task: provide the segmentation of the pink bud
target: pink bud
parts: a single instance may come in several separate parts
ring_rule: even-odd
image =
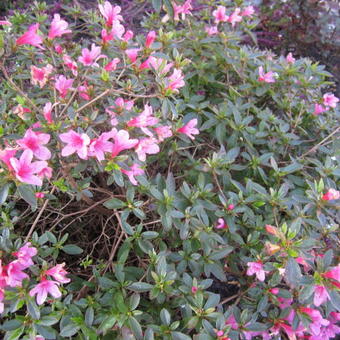
[[[150,31],[147,36],[146,38],[146,42],[145,44],[146,48],[150,48],[151,44],[152,45],[156,38],[156,32],[154,31]]]
[[[227,208],[228,211],[230,211],[234,209],[235,208],[234,204],[229,204]]]
[[[194,294],[198,291],[198,287],[196,286],[192,286],[191,288],[191,292]]]
[[[268,291],[274,295],[277,295],[279,292],[279,288],[273,288]]]
[[[35,195],[36,198],[44,198],[45,194],[42,192],[36,192]]]

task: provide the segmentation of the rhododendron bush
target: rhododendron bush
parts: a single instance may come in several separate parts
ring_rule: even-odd
[[[102,0],[93,11],[84,12],[78,7],[62,7],[62,11],[48,18],[45,4],[36,4],[26,13],[19,13],[0,21],[1,120],[0,181],[1,224],[0,235],[0,330],[4,339],[171,339],[175,340],[248,339],[331,339],[340,333],[340,269],[338,249],[339,205],[339,100],[332,92],[330,76],[322,66],[289,54],[283,57],[256,48],[256,38],[251,32],[257,25],[256,10],[246,1],[165,1],[152,1],[154,10],[141,21],[142,31],[127,26],[119,4]]]

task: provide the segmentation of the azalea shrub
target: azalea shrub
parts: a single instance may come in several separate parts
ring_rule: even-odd
[[[331,76],[322,66],[306,58],[298,59],[292,54],[278,56],[245,43],[250,40],[256,41],[253,31],[258,23],[255,9],[245,1],[156,1],[141,23],[143,32],[126,26],[120,5],[102,0],[92,11],[84,12],[78,7],[62,6],[62,11],[48,18],[46,4],[36,3],[29,12],[19,13],[0,21],[1,120],[0,183],[1,222],[0,237],[0,328],[3,339],[145,339],[201,340],[224,339],[333,339],[340,333],[340,269],[338,248],[339,206],[339,122],[338,99],[331,91]]]

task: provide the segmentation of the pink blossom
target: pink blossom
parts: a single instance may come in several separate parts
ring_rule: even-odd
[[[63,264],[58,264],[55,266],[49,269],[45,272],[46,275],[50,275],[51,276],[57,281],[60,283],[67,283],[71,281],[70,279],[65,276],[69,273],[64,269],[65,263],[61,263]]]
[[[129,111],[133,108],[134,102],[133,100],[125,100],[121,97],[118,97],[115,101],[115,105],[107,107],[105,111],[111,115],[115,113],[121,113],[125,110]],[[114,111],[114,112],[111,110],[112,108]]]
[[[261,261],[256,261],[258,262],[248,262],[247,265],[248,266],[247,273],[248,276],[252,276],[254,273],[259,281],[264,281],[265,279],[265,274],[268,272],[263,269],[263,265]]]
[[[192,286],[191,288],[191,292],[194,294],[196,294],[198,290],[198,287],[196,286]]]
[[[92,156],[96,157],[98,161],[103,161],[105,158],[105,152],[111,152],[113,147],[113,143],[108,141],[109,139],[114,138],[116,132],[114,129],[113,131],[102,133],[98,138],[91,140],[91,142],[89,148],[89,155]]]
[[[236,24],[237,23],[242,21],[242,16],[240,14],[240,10],[241,12],[240,8],[236,8],[234,12],[228,17],[227,22],[231,23],[231,24],[233,28]]]
[[[174,16],[174,20],[177,21],[179,20],[179,14],[181,14],[182,20],[184,20],[187,13],[189,16],[191,13],[192,6],[191,5],[191,0],[186,0],[183,5],[178,5],[174,3],[173,2]]]
[[[37,254],[37,250],[35,247],[31,247],[31,243],[29,242],[26,243],[26,244],[21,247],[18,251],[12,253],[13,256],[17,257],[18,260],[17,261],[22,267],[22,269],[25,269],[33,265],[32,257],[36,255]]]
[[[144,62],[140,64],[139,69],[140,70],[142,70],[150,68],[150,64],[149,62],[151,57],[148,57]]]
[[[17,149],[7,147],[3,150],[0,149],[0,160],[7,165],[7,167],[11,170],[13,170],[12,165],[11,167],[10,159],[16,155]]]
[[[62,295],[58,287],[59,283],[60,282],[50,280],[42,279],[40,283],[35,286],[34,288],[30,290],[29,295],[33,297],[34,296],[36,295],[36,300],[38,305],[40,305],[44,303],[47,298],[47,296],[49,293],[52,297],[57,298],[61,297]]]
[[[113,40],[114,39],[114,35],[112,31],[111,30],[109,34],[106,29],[104,29],[101,31],[101,35],[103,43],[104,44],[108,43],[108,42]]]
[[[128,176],[129,180],[130,180],[131,184],[136,185],[138,185],[138,183],[134,176],[139,176],[144,174],[145,173],[143,169],[136,163],[134,163],[130,168],[130,170],[121,169],[121,172]]]
[[[286,56],[286,59],[287,63],[294,64],[295,62],[296,61],[291,52]]]
[[[217,332],[216,330],[216,334],[219,338],[220,337],[224,335],[224,331],[220,330],[218,330]]]
[[[218,28],[217,26],[206,26],[205,28],[205,32],[210,36],[215,35],[219,33]]]
[[[258,70],[259,74],[259,76],[258,81],[263,82],[270,83],[274,83],[275,81],[275,77],[274,79],[275,73],[271,71],[266,73],[265,74],[262,66],[260,66]]]
[[[187,135],[190,139],[194,140],[195,139],[193,135],[195,135],[199,134],[199,130],[196,127],[197,123],[197,119],[195,118],[193,119],[192,119],[186,124],[182,127],[177,130],[177,132]]]
[[[340,199],[340,191],[336,190],[337,189],[330,188],[322,197],[322,199],[327,201],[332,200],[336,200]]]
[[[45,194],[42,192],[36,192],[35,195],[36,198],[41,199],[45,197]]]
[[[67,96],[68,90],[72,88],[72,86],[74,79],[68,79],[63,75],[59,75],[56,79],[55,83],[55,87],[56,89],[59,93],[62,99],[63,98]]]
[[[167,61],[164,59],[151,56],[147,59],[149,60],[149,64],[161,75],[163,75],[167,74],[173,65],[173,63],[171,63],[167,64]]]
[[[216,226],[214,227],[217,229],[227,229],[228,227],[228,226],[225,222],[223,218],[220,218],[216,221],[218,222]]]
[[[86,81],[83,83],[85,84],[78,87],[79,96],[84,99],[88,101],[91,99],[91,95],[90,94],[92,87],[93,86],[88,86],[87,82]]]
[[[37,173],[38,177],[42,178],[46,178],[50,179],[52,177],[52,173],[53,171],[51,167],[45,166],[42,170]]]
[[[82,50],[82,56],[79,57],[78,60],[80,62],[85,66],[99,66],[96,62],[97,60],[101,58],[106,57],[105,55],[101,55],[101,47],[97,46],[94,44],[91,45],[91,50],[84,48]]]
[[[60,134],[59,137],[63,142],[68,144],[62,149],[61,155],[65,157],[74,154],[72,153],[77,153],[78,156],[82,159],[87,159],[88,153],[88,148],[87,148],[90,143],[90,138],[85,133],[79,134],[73,130],[69,130],[68,132]]]
[[[114,142],[113,147],[111,152],[111,156],[114,157],[118,155],[121,151],[133,148],[134,147],[138,144],[138,140],[136,139],[129,139],[129,133],[125,130],[120,130],[115,134],[114,138]],[[116,131],[115,129],[112,131]]]
[[[131,64],[132,63],[136,62],[138,54],[138,53],[140,50],[140,48],[132,48],[134,49],[129,49],[125,51],[125,52],[127,56],[130,60]]]
[[[168,78],[167,79],[168,85],[166,88],[166,90],[171,90],[176,93],[179,93],[178,88],[185,86],[184,77],[181,70],[179,69],[174,69],[173,74]]]
[[[119,6],[112,7],[111,3],[109,1],[105,1],[104,5],[100,5],[98,6],[101,13],[106,20],[106,26],[111,27],[113,23],[113,21],[123,21],[123,17],[120,15],[119,14],[121,11],[121,7]]]
[[[129,31],[126,31],[123,37],[123,41],[127,42],[131,39],[133,38],[134,34],[131,30],[127,30]]]
[[[25,273],[23,271],[24,268],[20,262],[16,260],[9,263],[7,267],[7,271],[6,284],[11,287],[21,287],[22,283],[23,280],[29,278],[29,276]]]
[[[59,54],[62,54],[63,53],[63,49],[61,45],[58,44],[54,46],[54,50]]]
[[[41,36],[37,34],[37,32],[39,28],[39,23],[37,23],[32,25],[31,25],[28,30],[20,37],[16,40],[16,43],[18,46],[26,44],[41,48],[42,49],[44,48],[40,45],[43,43],[43,40]]]
[[[107,71],[115,71],[117,67],[117,64],[119,64],[120,60],[119,58],[115,58],[107,64],[105,65],[104,69]]]
[[[335,267],[334,267],[330,270],[329,270],[321,275],[326,278],[335,280],[339,282],[340,282],[340,263]]]
[[[142,113],[136,117],[130,120],[127,124],[127,126],[132,127],[137,127],[142,128],[140,129],[151,138],[152,134],[146,127],[151,126],[157,124],[159,120],[155,117],[153,116],[153,112],[152,108],[153,107],[146,104]]]
[[[147,35],[145,45],[146,48],[150,48],[151,46],[154,42],[156,38],[156,32],[154,31],[150,31]]]
[[[235,207],[235,205],[233,204],[229,204],[227,208],[228,211],[232,211]]]
[[[243,16],[247,17],[251,17],[255,12],[255,10],[253,6],[249,6],[245,7],[242,11],[240,15]]]
[[[228,20],[228,16],[226,14],[226,7],[224,6],[218,6],[217,9],[212,12],[212,14],[215,18],[215,23],[217,24],[221,22],[226,22]]]
[[[76,62],[71,57],[66,54],[64,54],[63,57],[63,61],[65,66],[71,70],[73,75],[76,76],[78,75],[78,66]]]
[[[269,292],[274,295],[277,295],[279,292],[279,288],[271,288],[270,290],[269,288]]]
[[[165,140],[167,138],[171,137],[173,135],[170,126],[161,126],[154,128],[154,129],[157,135],[159,143]]]
[[[111,32],[111,33],[115,39],[122,39],[123,33],[124,35],[125,30],[124,26],[117,20],[115,20],[112,25]]]
[[[16,178],[20,181],[29,184],[41,186],[43,181],[38,177],[33,174],[38,173],[47,166],[47,161],[37,161],[32,163],[33,153],[30,149],[26,149],[22,154],[19,160],[14,157],[10,159],[11,167],[12,165]]]
[[[296,259],[295,257],[295,260],[298,264],[303,265],[305,271],[308,272],[311,268],[311,266],[307,263],[305,259],[301,257],[297,257]]]
[[[52,40],[53,39],[57,37],[60,37],[65,34],[69,33],[73,32],[72,31],[68,29],[68,23],[64,20],[61,19],[59,14],[54,14],[54,17],[51,23],[51,26],[49,31],[48,38]]]
[[[315,335],[319,335],[322,326],[327,326],[331,323],[329,321],[323,318],[319,310],[313,309],[314,308],[301,307],[300,310],[303,313],[308,315],[308,316],[312,321],[313,322],[309,324],[309,328],[312,334]]]
[[[313,302],[316,307],[318,307],[329,299],[330,301],[330,297],[325,287],[320,285],[315,285],[314,290],[314,298]]]
[[[28,115],[31,111],[29,108],[23,107],[23,106],[19,104],[20,105],[18,105],[13,109],[13,113],[18,115],[21,119],[25,120],[26,119]]]
[[[32,151],[35,157],[39,159],[40,160],[47,160],[51,158],[51,153],[48,148],[44,146],[48,143],[50,139],[50,135],[45,133],[35,132],[30,129],[28,129],[25,134],[23,138],[16,141],[16,142],[21,148],[25,150],[28,149]]]
[[[144,138],[140,140],[135,149],[136,152],[140,161],[145,161],[146,159],[146,155],[149,154],[157,154],[160,150],[159,146],[158,145],[158,141],[154,138]]]
[[[43,115],[48,124],[52,124],[53,123],[52,114],[52,104],[51,102],[47,102],[44,107],[43,110]]]
[[[335,108],[336,106],[339,101],[339,99],[331,93],[327,93],[323,95],[323,103],[326,107],[330,107]]]
[[[34,85],[38,85],[38,83],[41,89],[46,83],[50,74],[52,73],[53,69],[52,65],[48,64],[48,65],[42,68],[39,68],[33,65],[31,67],[31,83]]]
[[[6,25],[11,26],[12,25],[9,21],[5,20],[0,20],[0,25],[4,25],[5,26]]]
[[[314,110],[313,114],[316,115],[318,115],[328,110],[328,108],[323,106],[323,105],[316,103],[314,105]]]

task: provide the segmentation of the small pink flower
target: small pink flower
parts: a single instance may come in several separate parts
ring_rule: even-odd
[[[266,73],[265,74],[262,66],[260,66],[258,70],[259,74],[259,76],[258,81],[263,82],[270,83],[274,83],[275,81],[275,77],[274,79],[275,73],[271,71]]]
[[[19,160],[14,157],[10,159],[11,167],[12,165],[16,178],[20,181],[29,184],[41,186],[43,181],[38,177],[33,175],[40,172],[43,168],[47,167],[47,161],[37,161],[32,163],[33,153],[30,149],[26,149],[22,154]]]
[[[127,30],[129,31],[126,31],[123,37],[123,41],[127,42],[131,39],[133,38],[134,34],[131,30]]]
[[[328,300],[330,300],[330,297],[325,287],[320,285],[315,285],[314,290],[314,298],[313,302],[316,307],[318,307]]]
[[[0,149],[0,160],[5,164],[6,164],[9,169],[9,170],[13,170],[12,165],[11,167],[10,159],[14,157],[17,151],[17,149],[7,147],[3,150]]]
[[[128,132],[124,130],[119,130],[121,131],[116,132],[114,138],[113,136],[114,141],[113,148],[112,146],[111,156],[114,157],[118,155],[121,151],[133,148],[138,144],[138,139],[129,139],[129,134]],[[116,131],[115,129],[112,131]]]
[[[193,119],[192,119],[185,125],[177,130],[177,132],[187,135],[190,139],[194,140],[195,139],[193,135],[195,135],[199,134],[199,130],[196,127],[197,123],[197,119],[195,118]]]
[[[69,89],[71,89],[73,84],[74,79],[68,79],[63,75],[59,75],[56,79],[55,83],[55,87],[56,89],[59,93],[61,97],[62,98],[66,97],[67,94]]]
[[[295,62],[296,61],[291,52],[286,56],[286,59],[287,63],[294,64]]]
[[[37,173],[38,177],[43,178],[51,179],[50,178],[52,177],[52,173],[53,171],[51,167],[45,166],[42,170]]]
[[[322,274],[323,277],[335,280],[339,282],[340,282],[340,263],[335,267],[334,267],[330,270]]]
[[[32,257],[36,255],[37,254],[37,250],[35,247],[31,247],[31,243],[29,242],[28,242],[22,246],[18,251],[12,253],[13,256],[17,257],[18,260],[17,261],[22,267],[22,269],[25,269],[33,265]]]
[[[23,271],[24,267],[22,265],[18,260],[9,263],[7,267],[7,271],[6,284],[11,287],[21,287],[23,279],[27,279],[30,277],[25,273]]]
[[[145,161],[146,159],[146,155],[149,154],[157,154],[160,150],[159,146],[158,145],[158,141],[154,138],[144,138],[140,140],[135,149],[136,152],[140,161]]]
[[[142,113],[136,117],[130,120],[127,124],[127,126],[132,127],[137,127],[142,128],[140,129],[151,138],[152,134],[146,127],[151,126],[157,124],[159,120],[155,117],[153,116],[153,112],[152,107],[146,104]]]
[[[150,31],[147,35],[145,45],[146,48],[150,48],[151,46],[154,42],[156,38],[156,32],[154,31]]]
[[[228,211],[232,211],[235,207],[235,205],[233,204],[229,204],[227,208]]]
[[[70,279],[65,276],[69,273],[64,269],[65,263],[61,263],[63,264],[58,264],[55,266],[49,269],[45,272],[46,275],[50,275],[51,276],[57,281],[60,283],[67,283],[71,281]]]
[[[23,138],[16,141],[19,146],[24,150],[28,149],[32,151],[35,157],[39,159],[40,160],[47,160],[51,158],[51,153],[48,148],[44,146],[48,143],[50,139],[50,135],[45,133],[35,132],[30,129],[28,129],[25,134]]]
[[[176,93],[179,93],[178,88],[185,86],[184,77],[181,70],[179,69],[174,69],[173,74],[168,78],[167,79],[168,85],[166,88],[166,90],[171,90]]]
[[[100,5],[98,6],[101,13],[106,20],[106,26],[111,27],[113,23],[113,21],[118,21],[116,20],[123,21],[123,17],[120,15],[119,14],[121,11],[121,7],[119,6],[112,7],[111,3],[109,1],[105,1],[104,5]]]
[[[59,283],[60,282],[50,280],[42,279],[40,283],[36,285],[33,289],[30,290],[29,295],[33,297],[34,296],[36,295],[36,300],[38,305],[40,305],[44,303],[47,298],[48,293],[49,294],[53,297],[56,298],[60,298],[62,295],[58,287]]]
[[[114,58],[114,59],[107,64],[106,64],[104,68],[105,70],[111,72],[109,71],[114,71],[116,70],[118,63],[119,65],[120,59],[118,58]]]
[[[148,59],[149,63],[160,75],[164,75],[168,73],[173,65],[173,63],[169,63],[169,65],[166,60],[162,58],[159,58],[151,56]]]
[[[150,68],[150,64],[149,62],[151,57],[148,57],[144,62],[140,64],[139,69],[140,70],[142,70]]]
[[[196,286],[192,286],[191,288],[191,292],[194,294],[196,294],[198,290],[198,287]]]
[[[330,188],[322,197],[322,199],[327,201],[332,200],[336,200],[340,199],[340,191],[336,190],[337,189]]]
[[[121,40],[125,31],[125,29],[123,25],[117,20],[115,20],[112,25],[111,32],[111,33],[115,39],[119,39]]]
[[[28,119],[28,113],[31,113],[31,110],[29,108],[23,107],[23,106],[19,104],[13,109],[13,113],[18,115],[21,119],[26,120],[27,117]]]
[[[318,115],[328,110],[328,108],[323,106],[323,105],[316,103],[314,105],[314,110],[313,114],[316,115]]]
[[[58,44],[54,46],[54,50],[59,54],[62,54],[63,53],[63,49],[61,45]]]
[[[234,12],[228,17],[227,22],[231,23],[231,24],[233,28],[236,24],[237,23],[242,21],[242,16],[240,14],[241,9],[240,8],[236,8]]]
[[[64,64],[67,68],[71,70],[73,75],[76,76],[78,75],[78,66],[76,62],[71,57],[66,54],[63,55],[63,60]]]
[[[210,36],[215,35],[219,33],[218,28],[217,26],[206,26],[205,28],[205,32]]]
[[[82,159],[87,159],[88,153],[88,148],[87,148],[90,143],[90,139],[85,133],[79,134],[72,130],[71,130],[66,133],[63,133],[59,135],[59,137],[63,142],[68,144],[62,149],[62,156],[66,157],[75,153]]]
[[[171,137],[173,135],[170,126],[161,126],[154,128],[154,129],[157,135],[159,143],[165,140],[167,138]]]
[[[134,176],[139,176],[144,174],[145,173],[143,169],[136,163],[134,163],[130,168],[130,170],[121,169],[121,172],[128,176],[129,180],[130,180],[131,184],[136,185],[138,185],[138,183]]]
[[[93,86],[88,86],[87,82],[85,82],[84,85],[79,86],[78,88],[79,96],[84,99],[88,101],[91,99],[91,95],[90,94],[92,87]]]
[[[273,288],[269,290],[270,293],[274,295],[277,295],[279,292],[279,288]]]
[[[104,29],[101,31],[101,35],[103,43],[104,44],[108,43],[108,42],[113,40],[114,39],[114,35],[112,31],[111,30],[109,34],[106,29]]]
[[[54,17],[51,23],[51,26],[49,31],[48,38],[52,40],[53,39],[57,37],[60,37],[65,34],[69,33],[73,32],[72,31],[68,29],[68,23],[64,20],[61,19],[59,14],[54,14]]]
[[[94,44],[91,45],[91,50],[90,50],[86,48],[82,49],[82,56],[79,57],[78,60],[80,62],[85,66],[99,66],[96,62],[98,59],[106,57],[105,55],[101,55],[101,47],[97,46]]]
[[[220,218],[216,221],[218,222],[216,226],[214,227],[217,229],[227,229],[228,227],[228,226],[225,222],[223,218]]]
[[[140,50],[140,48],[132,48],[134,49],[129,49],[125,51],[125,52],[127,56],[130,60],[131,64],[132,63],[136,62],[138,54],[138,53]]]
[[[5,20],[0,20],[0,25],[7,26],[5,25],[11,26],[12,25],[9,21]]]
[[[46,83],[50,74],[52,73],[53,69],[52,65],[48,64],[48,65],[42,68],[35,67],[33,64],[31,67],[31,83],[34,85],[38,85],[38,83],[41,89]]]
[[[217,24],[221,22],[227,22],[228,18],[228,16],[226,14],[226,7],[224,6],[218,6],[217,9],[212,12],[212,16],[213,15],[215,19],[215,23]]]
[[[253,16],[253,15],[255,12],[255,10],[253,6],[248,6],[244,8],[240,15],[242,16],[249,17]]]
[[[115,137],[116,132],[114,129],[113,131],[102,133],[98,138],[91,140],[91,142],[89,146],[89,155],[95,157],[96,157],[99,162],[104,160],[105,158],[105,152],[111,152],[113,147],[113,143],[108,140]]]
[[[255,274],[258,280],[263,282],[265,279],[265,274],[268,272],[263,269],[263,265],[261,261],[256,261],[258,262],[248,262],[247,265],[248,266],[247,273],[248,276],[251,276]]]
[[[224,335],[224,331],[220,330],[218,331],[216,331],[216,335],[219,337],[223,336]]]
[[[42,192],[36,192],[35,195],[36,198],[41,199],[45,197],[45,194]]]
[[[187,13],[189,16],[191,13],[192,6],[191,5],[191,0],[186,0],[183,5],[178,5],[174,3],[173,2],[174,16],[174,20],[177,21],[179,20],[179,14],[181,14],[182,20],[184,20]]]
[[[43,40],[41,36],[37,34],[37,32],[39,28],[39,23],[37,23],[30,26],[27,32],[26,32],[20,37],[16,40],[16,45],[18,45],[18,46],[26,44],[41,48],[42,49],[44,48],[40,45],[43,43]]]
[[[48,124],[52,124],[53,123],[52,114],[52,104],[53,103],[50,102],[46,103],[43,109],[43,115]]]
[[[326,107],[330,107],[335,108],[336,106],[339,101],[339,99],[331,93],[327,93],[323,95],[323,103]]]

